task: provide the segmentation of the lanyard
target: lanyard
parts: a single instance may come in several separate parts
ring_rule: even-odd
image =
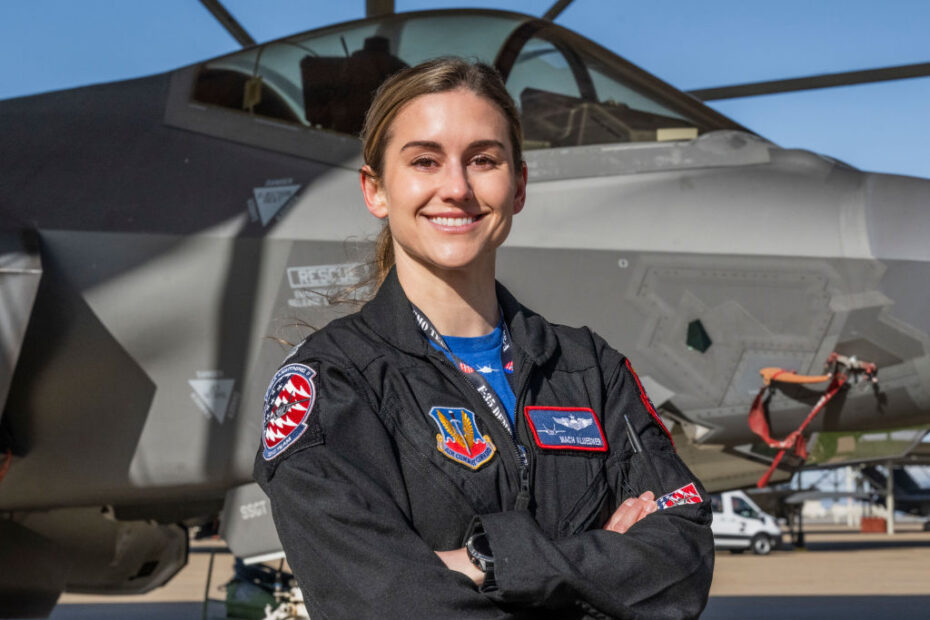
[[[474,370],[455,355],[439,333],[423,312],[411,303],[412,308],[417,324],[425,335],[452,359],[457,367],[476,390],[495,417],[509,433],[513,433],[508,414],[496,393],[487,380],[482,374]],[[505,372],[512,373],[514,368],[511,347],[511,338],[506,323],[502,321],[502,334],[501,361]]]

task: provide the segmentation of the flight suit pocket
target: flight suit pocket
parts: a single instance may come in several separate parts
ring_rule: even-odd
[[[609,487],[605,476],[600,471],[565,517],[559,522],[558,531],[560,537],[577,534],[602,525],[606,521],[610,514],[608,498],[609,494]]]

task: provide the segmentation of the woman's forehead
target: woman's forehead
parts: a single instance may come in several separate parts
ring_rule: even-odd
[[[391,124],[389,139],[392,147],[399,149],[410,140],[443,143],[497,140],[509,146],[509,127],[505,115],[494,102],[465,88],[418,96],[403,106]]]

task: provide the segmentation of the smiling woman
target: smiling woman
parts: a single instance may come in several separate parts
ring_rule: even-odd
[[[417,216],[427,218],[432,226],[447,232],[473,232],[478,221],[494,209],[496,218],[499,240],[484,257],[493,274],[493,251],[508,235],[511,216],[522,208],[526,183],[526,172],[522,157],[520,119],[514,104],[494,70],[485,65],[460,62],[431,61],[419,66],[408,80],[389,80],[380,89],[366,117],[362,132],[366,165],[362,170],[362,188],[368,207],[375,216],[383,219],[390,215],[388,205],[395,203],[388,194],[388,185],[398,191],[397,213],[383,229],[377,244],[378,282],[383,281],[395,260],[392,228],[405,235],[400,204],[433,198],[431,210]],[[398,164],[385,169],[389,155],[398,156]],[[482,195],[448,196],[448,192],[472,194],[479,189]],[[456,141],[446,145],[436,140],[437,135]],[[451,238],[461,249],[467,239]],[[486,231],[494,227],[485,221],[481,228]],[[480,200],[491,201],[487,207],[478,206]],[[501,214],[501,206],[510,214]],[[397,118],[403,108],[402,119]]]
[[[264,431],[254,474],[270,498],[278,532],[313,617],[346,618],[468,617],[481,618],[696,617],[705,606],[714,558],[707,494],[678,457],[628,360],[587,329],[553,325],[520,304],[495,279],[495,255],[525,203],[527,175],[516,108],[495,70],[448,57],[400,71],[380,88],[365,121],[361,189],[371,214],[386,221],[381,290],[359,313],[335,321],[306,339],[273,377],[265,398]]]
[[[522,209],[525,197],[526,169],[522,162],[514,160],[506,118],[494,103],[466,88],[418,96],[405,106],[393,121],[390,134],[386,140],[384,170],[379,176],[369,164],[362,170],[362,187],[368,209],[378,218],[387,218],[400,280],[414,304],[428,303],[447,282],[455,282],[454,287],[483,286],[486,290],[475,298],[486,302],[479,311],[487,321],[475,326],[476,334],[452,333],[459,321],[442,317],[439,326],[447,334],[461,336],[478,335],[492,329],[498,318],[493,292],[495,252],[508,236],[513,215]]]

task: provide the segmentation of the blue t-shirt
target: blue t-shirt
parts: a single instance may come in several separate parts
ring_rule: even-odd
[[[516,400],[514,393],[508,381],[501,360],[502,336],[502,328],[500,322],[497,327],[490,333],[484,336],[474,337],[455,337],[442,335],[442,337],[456,357],[484,376],[496,394],[506,410],[510,420],[512,430],[514,425]],[[441,350],[439,346],[429,340],[430,344],[436,349]],[[443,352],[455,365],[455,361],[444,351]]]

